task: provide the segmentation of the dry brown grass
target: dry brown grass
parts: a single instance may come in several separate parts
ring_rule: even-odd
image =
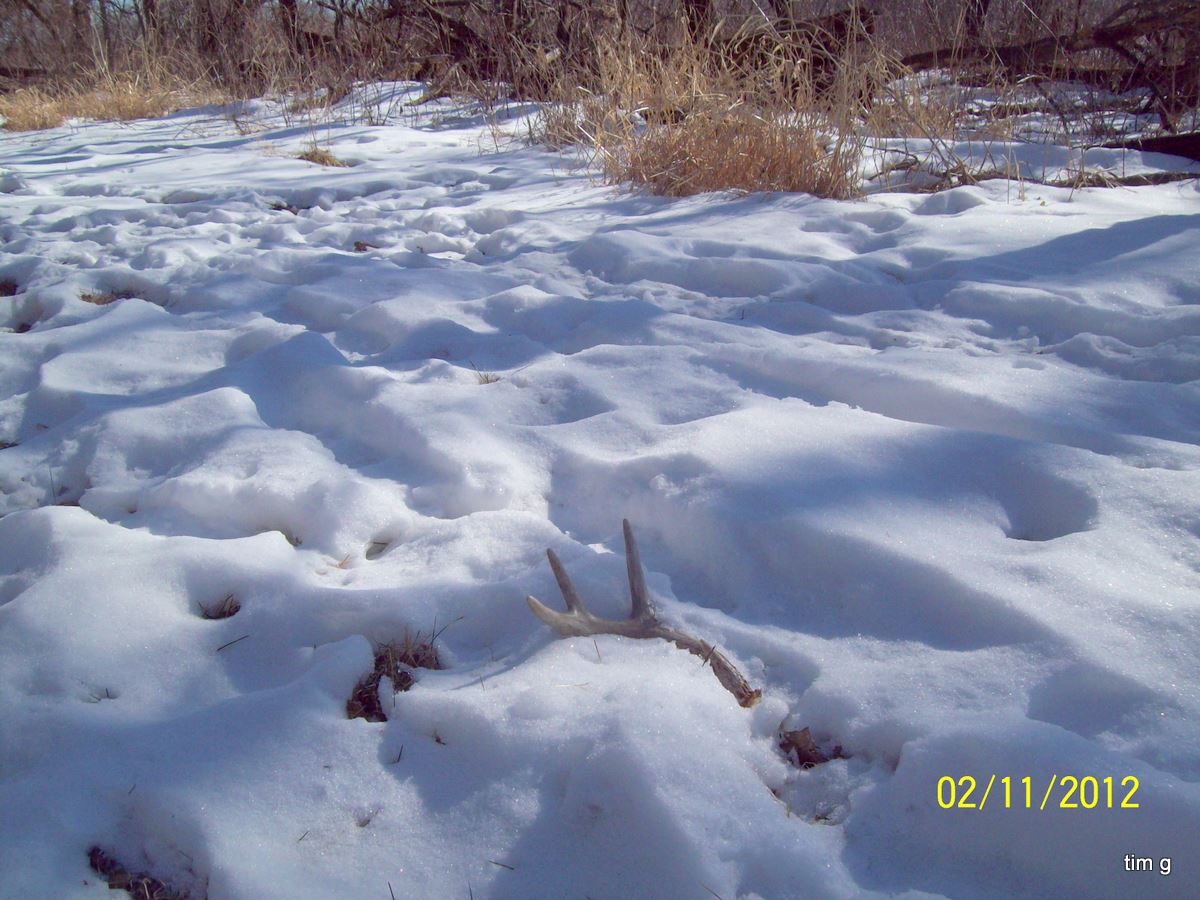
[[[961,130],[964,114],[963,106],[953,85],[930,87],[917,78],[910,76],[893,80],[884,87],[879,102],[872,108],[871,131],[881,137],[902,137],[925,138],[936,136],[948,138]]]
[[[651,127],[637,133],[631,129],[622,140],[609,142],[600,156],[606,178],[613,182],[628,182],[664,196],[684,196],[703,192],[730,190],[751,192],[770,191],[804,192],[823,197],[848,198],[855,193],[854,173],[857,161],[857,144],[825,135],[819,123],[735,107],[727,110],[703,110],[676,124]]]
[[[322,72],[311,72],[300,75],[306,83],[297,95],[286,105],[290,114],[299,114],[313,112],[328,114],[332,107],[346,98],[351,92],[354,83],[347,77],[335,83],[332,78],[325,77],[320,84],[312,84],[318,77],[328,73]]]
[[[431,85],[425,99],[450,94],[468,95],[492,112],[511,97],[548,102],[529,138],[552,147],[581,147],[608,181],[672,196],[709,191],[800,191],[833,198],[854,196],[861,155],[869,136],[927,139],[944,163],[943,188],[987,175],[995,165],[975,172],[953,154],[953,142],[967,130],[973,140],[1002,141],[1013,128],[998,111],[1017,109],[1015,103],[998,103],[990,121],[965,115],[955,84],[936,92],[914,79],[898,80],[897,58],[918,47],[967,47],[978,37],[967,24],[963,4],[926,0],[889,5],[870,21],[891,23],[873,30],[859,17],[832,24],[833,17],[814,18],[825,4],[791,3],[795,22],[731,15],[705,35],[694,35],[667,11],[678,4],[645,3],[634,28],[618,28],[615,11],[626,4],[540,4],[541,11],[519,26],[499,12],[503,5],[473,4],[476,13],[464,19],[478,35],[455,47],[439,27],[415,26],[402,34],[363,17],[344,17],[341,36],[305,32],[306,51],[274,16],[229,18],[216,45],[199,40],[198,22],[183,16],[154,41],[121,39],[121,53],[95,53],[92,65],[61,59],[61,70],[79,73],[76,83],[49,83],[0,96],[0,111],[9,130],[49,129],[72,117],[119,120],[159,116],[192,103],[261,95],[292,97],[287,115],[327,116],[355,82],[417,76]],[[989,39],[1003,44],[1030,15],[1004,18],[996,6],[989,19]],[[297,157],[322,166],[343,167],[348,164],[315,143]],[[989,77],[985,67],[972,63],[955,77],[976,85]],[[994,94],[1008,98],[1014,88],[996,72]],[[364,104],[362,116],[387,120]],[[1057,0],[1050,5],[1062,13],[1068,6]]]
[[[19,89],[9,94],[0,96],[0,114],[4,119],[4,129],[11,131],[27,131],[42,130],[57,127],[63,123],[67,117],[60,100],[49,92],[36,87]]]
[[[175,890],[164,882],[146,873],[131,872],[117,859],[99,846],[91,846],[88,851],[88,858],[91,869],[104,879],[110,890],[120,890],[139,900],[186,900],[187,893]]]
[[[562,149],[576,145],[593,143],[597,135],[607,128],[608,120],[616,111],[610,98],[594,96],[568,88],[558,91],[558,100],[543,105],[536,119],[531,119],[528,124],[528,141],[554,149]]]
[[[845,30],[746,24],[740,32],[692,40],[685,34],[653,43],[633,35],[609,34],[594,43],[595,73],[560,72],[548,92],[551,100],[530,132],[530,139],[558,149],[574,144],[609,182],[674,196],[710,191],[799,191],[832,198],[853,197],[861,188],[864,152],[877,139],[914,138],[915,149],[877,175],[911,189],[941,190],[994,177],[1011,178],[1018,172],[1003,149],[1026,127],[1029,115],[1059,112],[1064,136],[1077,130],[1079,109],[1059,109],[1046,91],[1030,100],[1033,88],[996,64],[978,60],[953,72],[914,72],[900,65],[895,34],[870,33],[862,21],[848,20]],[[969,48],[973,41],[961,6],[947,7],[946,36],[937,38],[938,45]],[[1007,34],[1012,23],[996,22],[997,34]]]
[[[314,144],[297,154],[296,158],[305,161],[327,167],[349,167],[348,163],[340,159],[328,149]]]
[[[470,364],[475,374],[478,385],[487,385],[497,383],[502,380],[500,375],[494,372],[481,370],[472,362]]]
[[[373,669],[358,681],[346,705],[347,718],[362,718],[372,722],[381,722],[389,720],[379,698],[379,689],[384,676],[390,680],[394,693],[409,690],[416,681],[410,670],[417,668],[434,669],[442,668],[435,644],[439,631],[424,639],[420,633],[413,634],[406,629],[400,640],[376,645]]]
[[[162,116],[184,107],[219,100],[223,96],[212,86],[194,82],[184,82],[164,74],[150,71],[101,76],[92,83],[73,82],[56,86],[23,88],[0,97],[0,115],[5,118],[4,128],[10,131],[40,130],[57,127],[70,118],[82,118],[106,121],[125,121]]]
[[[684,39],[665,50],[648,46],[635,37],[617,36],[597,48],[598,88],[584,90],[564,78],[553,92],[558,102],[547,106],[530,137],[553,147],[581,145],[611,184],[630,184],[669,197],[724,190],[805,192],[824,197],[845,198],[856,194],[858,164],[864,141],[862,123],[869,110],[864,104],[881,81],[886,61],[863,40],[839,48],[834,58],[812,41],[800,42],[772,33],[714,45]]]
[[[200,604],[200,615],[207,620],[218,620],[232,617],[240,611],[242,606],[240,601],[234,593],[229,593],[217,601],[208,605]]]
[[[109,305],[119,300],[132,299],[137,295],[128,291],[87,291],[80,294],[80,300],[93,305],[102,306]]]

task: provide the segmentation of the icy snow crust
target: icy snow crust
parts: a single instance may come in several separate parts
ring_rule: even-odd
[[[486,122],[449,105],[429,105],[397,126],[322,126],[317,138],[352,167],[328,170],[291,158],[312,136],[257,110],[268,130],[246,136],[213,108],[130,125],[75,124],[51,132],[0,135],[0,278],[18,285],[0,315],[0,524],[0,896],[108,897],[86,854],[97,843],[128,868],[217,899],[404,897],[853,897],[910,892],[955,896],[1182,896],[1196,885],[1200,806],[1200,195],[1195,182],[1082,193],[994,182],[933,195],[883,194],[855,203],[791,196],[654,199],[600,186],[553,153],[494,144]],[[627,614],[620,518],[632,519],[662,619],[720,645],[766,697],[744,711],[696,658],[666,644],[607,637],[558,640],[526,610],[525,594],[561,604],[543,552],[554,547],[598,615]],[[447,666],[384,702],[388,723],[346,719],[345,703],[380,642],[449,625],[437,643]],[[1134,809],[1037,808],[1050,776],[1087,776],[1140,779]],[[992,776],[1032,779],[1035,809],[1004,809],[997,783],[984,810],[938,808],[939,777]],[[848,756],[801,773],[775,749],[781,724]],[[1173,859],[1172,875],[1124,872],[1125,855]],[[207,621],[199,613],[232,592],[243,606],[233,618]],[[106,306],[80,300],[84,292],[117,294]]]

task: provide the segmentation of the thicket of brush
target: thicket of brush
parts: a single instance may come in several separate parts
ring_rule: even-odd
[[[533,137],[551,145],[577,144],[588,148],[608,178],[675,195],[715,189],[798,190],[836,198],[853,194],[862,144],[873,134],[909,134],[946,142],[965,124],[961,109],[901,76],[936,68],[963,84],[992,84],[998,97],[1059,77],[1087,82],[1098,93],[1124,93],[1170,132],[1200,94],[1200,7],[1191,0],[964,0],[904,0],[885,3],[761,0],[165,0],[10,0],[0,13],[0,111],[9,129],[48,128],[71,116],[124,119],[161,114],[175,107],[218,99],[287,94],[332,104],[358,82],[413,78],[430,83],[430,95],[467,94],[493,104],[508,97],[548,101]],[[1002,121],[982,125],[1002,132]],[[1077,112],[1058,109],[1064,120]]]

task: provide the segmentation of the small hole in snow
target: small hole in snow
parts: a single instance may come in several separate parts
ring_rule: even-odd
[[[241,608],[241,602],[234,593],[228,593],[218,601],[208,604],[200,604],[201,616],[207,620],[216,620],[229,618],[237,614]]]
[[[88,851],[89,866],[99,875],[104,878],[110,890],[124,890],[132,897],[150,900],[184,900],[188,894],[174,890],[165,883],[145,873],[131,873],[114,857],[98,846],[92,846]]]
[[[363,718],[371,722],[383,722],[389,720],[379,698],[379,690],[382,679],[386,677],[390,679],[394,692],[408,691],[416,681],[411,671],[416,668],[435,669],[442,668],[434,642],[435,636],[425,639],[420,633],[412,634],[406,630],[401,640],[376,645],[373,670],[360,678],[346,704],[347,718]]]

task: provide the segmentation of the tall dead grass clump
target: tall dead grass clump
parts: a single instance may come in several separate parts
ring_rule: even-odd
[[[626,131],[619,140],[608,139],[599,155],[606,178],[613,182],[628,182],[665,196],[685,196],[702,192],[732,190],[751,192],[785,191],[807,193],[823,197],[848,198],[857,192],[854,177],[858,156],[856,142],[827,134],[819,126],[825,123],[803,116],[786,116],[735,106],[728,108],[708,107],[692,114],[679,123]]]
[[[38,87],[26,87],[0,96],[0,115],[4,120],[3,127],[10,131],[33,131],[57,127],[63,123],[67,117],[58,98],[48,91]]]
[[[223,94],[213,86],[203,82],[187,81],[159,72],[141,70],[102,76],[97,83],[68,94],[65,100],[65,107],[71,116],[101,120],[125,121],[162,116],[183,107],[219,99]]]
[[[535,139],[557,147],[569,143],[582,145],[610,183],[630,184],[660,195],[679,196],[719,190],[803,192],[830,198],[854,197],[864,140],[864,123],[886,67],[882,55],[871,46],[865,30],[838,37],[811,30],[799,35],[766,29],[693,37],[684,28],[669,46],[652,46],[630,34],[615,35],[596,49],[595,87],[583,87],[564,77],[557,86],[557,102],[547,106],[534,133]]]
[[[188,79],[173,73],[165,63],[148,61],[140,66],[114,71],[105,68],[89,74],[42,85],[23,88],[0,96],[0,114],[4,119],[4,129],[11,131],[39,130],[56,127],[72,117],[105,121],[125,121],[163,116],[186,106],[219,101],[225,94],[211,83],[199,78]]]

